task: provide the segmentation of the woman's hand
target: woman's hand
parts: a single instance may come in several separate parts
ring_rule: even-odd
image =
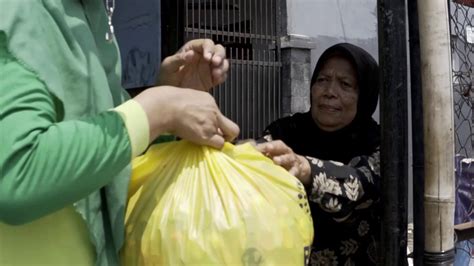
[[[273,160],[274,163],[281,166],[287,170],[293,175],[299,179],[305,185],[309,185],[311,181],[310,176],[311,169],[308,160],[304,158],[304,157],[293,152],[293,150],[280,140],[275,140],[277,141],[273,141],[262,143],[257,145],[257,149],[265,155]]]
[[[239,127],[221,113],[216,104],[214,99],[209,93],[190,89],[182,89],[170,86],[151,87],[134,98],[142,107],[147,115],[150,127],[150,140],[152,141],[161,134],[166,133],[170,133],[196,143],[211,146],[217,148],[221,148],[224,144],[225,140],[230,141],[234,139],[239,133]]]
[[[157,83],[159,85],[167,85],[185,88],[190,88],[202,91],[208,91],[213,87],[218,85],[225,81],[229,67],[229,63],[226,57],[225,48],[221,45],[215,45],[213,41],[209,39],[196,39],[188,42],[175,54],[164,59],[159,72]]]

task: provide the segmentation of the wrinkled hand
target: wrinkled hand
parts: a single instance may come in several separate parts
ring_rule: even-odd
[[[161,66],[157,82],[158,85],[167,85],[185,88],[190,88],[202,91],[207,91],[225,81],[229,67],[229,63],[226,57],[225,48],[221,45],[215,45],[213,41],[209,39],[196,39],[188,42],[175,54],[164,59]]]
[[[280,140],[277,140],[264,143],[258,144],[257,149],[265,155],[273,160],[274,163],[281,166],[287,170],[293,175],[299,179],[305,185],[310,184],[310,171],[311,171],[309,163],[304,157],[293,152],[293,150]]]
[[[209,93],[190,89],[180,89],[170,86],[161,86],[148,89],[143,92],[134,98],[144,109],[149,121],[150,129],[150,140],[154,140],[159,135],[165,133],[171,133],[195,143],[220,148],[224,145],[225,140],[232,141],[239,133],[239,127],[220,112],[214,99]]]

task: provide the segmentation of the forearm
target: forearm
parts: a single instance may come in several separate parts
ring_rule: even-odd
[[[311,182],[308,187],[309,195],[309,200],[319,204],[322,209],[327,212],[333,214],[335,219],[343,219],[347,218],[356,210],[368,208],[380,198],[379,189],[380,184],[379,161],[379,153],[377,149],[371,156],[361,156],[353,158],[349,164],[345,165],[337,162],[320,160],[310,157],[306,157],[311,166]]]
[[[43,130],[37,129],[21,136],[15,132],[8,133],[19,136],[13,142],[9,141],[2,149],[3,156],[1,162],[2,168],[0,182],[0,220],[12,223],[20,223],[27,222],[62,208],[77,201],[110,182],[116,174],[129,164],[131,157],[130,146],[127,133],[119,115],[114,112],[107,112],[79,121],[68,121],[53,124]],[[2,121],[0,127],[4,129],[13,127]]]

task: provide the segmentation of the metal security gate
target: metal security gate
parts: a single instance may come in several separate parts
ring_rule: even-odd
[[[474,120],[473,111],[474,95],[472,91],[473,86],[474,64],[474,10],[472,7],[474,1],[456,0],[451,2],[450,11],[451,33],[451,40],[453,67],[453,82],[455,101],[455,107],[454,111],[455,115],[456,153],[468,157],[474,157],[473,149],[474,147],[474,126],[473,122]]]
[[[230,62],[230,71],[227,81],[212,92],[223,113],[241,126],[240,139],[253,138],[260,136],[266,125],[280,117],[281,113],[281,84],[280,37],[280,0],[166,0],[163,7],[164,17],[166,21],[163,40],[170,39],[168,45],[164,44],[164,55],[169,54],[188,40],[199,38],[211,38],[214,42],[224,45]]]
[[[456,205],[454,222],[457,239],[459,241],[456,245],[456,263],[460,265],[473,265],[474,261],[474,228],[472,224],[474,221],[474,165],[472,161],[474,157],[474,96],[473,92],[474,66],[474,0],[450,0],[450,16],[453,82],[454,96],[455,147],[456,157]],[[470,226],[465,226],[470,223]]]

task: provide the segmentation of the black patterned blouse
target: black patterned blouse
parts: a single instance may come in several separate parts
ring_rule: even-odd
[[[310,266],[337,265],[376,265],[377,246],[380,229],[380,196],[379,192],[380,182],[380,156],[379,147],[376,147],[372,154],[357,156],[351,159],[345,164],[339,161],[327,160],[322,160],[309,156],[305,156],[311,167],[312,184],[306,188],[314,224],[314,240],[311,251]],[[275,139],[269,134],[260,139],[267,141]],[[296,146],[296,151],[300,149]]]
[[[311,166],[311,174],[313,178],[313,183],[308,189],[308,196],[311,203],[317,205],[312,207],[312,214],[315,225],[315,236],[310,259],[310,265],[376,265],[376,236],[380,229],[380,221],[378,215],[378,193],[373,189],[379,186],[380,180],[379,151],[378,148],[372,155],[355,157],[347,165],[334,161],[325,161],[306,156]]]

